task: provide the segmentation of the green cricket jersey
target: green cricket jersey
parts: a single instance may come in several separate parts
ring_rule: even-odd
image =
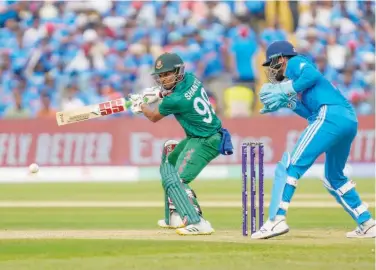
[[[163,98],[163,99],[159,106],[159,113],[165,116],[173,114],[184,130],[188,138],[189,137],[208,137],[218,132],[222,126],[221,120],[216,115],[214,110],[211,105],[208,97],[201,82],[191,73],[186,73],[183,80],[177,84],[172,94]]]

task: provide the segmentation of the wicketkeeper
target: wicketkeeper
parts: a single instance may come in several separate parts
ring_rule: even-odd
[[[169,115],[173,114],[186,133],[186,138],[179,142],[169,140],[164,145],[160,168],[162,183],[165,194],[165,219],[157,222],[160,227],[171,228],[177,228],[176,232],[181,235],[199,235],[212,234],[214,230],[209,222],[204,219],[196,196],[189,185],[206,166],[220,154],[231,155],[233,151],[231,137],[228,131],[222,127],[221,121],[217,116],[209,101],[207,94],[201,82],[191,73],[184,73],[184,63],[178,55],[173,53],[164,53],[155,62],[153,74],[156,82],[159,87],[145,92],[141,95],[131,95],[133,113],[143,113],[151,122],[156,122]],[[155,109],[151,109],[148,104],[160,101],[159,106]]]
[[[264,106],[260,113],[268,113],[276,111],[282,108],[290,108],[298,115],[306,119],[308,124],[291,153],[285,152],[276,167],[269,210],[269,218],[261,229],[251,236],[256,239],[266,239],[287,233],[289,229],[286,220],[287,211],[299,182],[301,178],[316,161],[319,156],[325,153],[325,177],[322,182],[328,191],[357,224],[357,228],[345,235],[349,238],[374,238],[376,234],[376,225],[367,205],[361,199],[355,187],[355,183],[344,174],[344,169],[349,156],[352,143],[357,134],[358,120],[354,108],[335,86],[323,76],[313,63],[305,57],[298,54],[292,44],[286,41],[275,41],[266,49],[266,60],[263,65],[267,68],[269,78],[272,83],[264,84],[260,91],[260,99]]]

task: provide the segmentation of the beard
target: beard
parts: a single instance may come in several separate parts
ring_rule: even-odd
[[[176,82],[172,82],[168,83],[162,84],[163,89],[170,91],[174,88],[175,88],[176,84]]]
[[[282,82],[285,78],[286,77],[282,74],[278,73],[275,78],[278,82]]]

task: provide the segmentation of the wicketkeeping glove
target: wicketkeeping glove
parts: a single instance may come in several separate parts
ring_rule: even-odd
[[[260,114],[266,114],[272,112],[276,111],[274,110],[269,109],[267,106],[265,106],[260,110]]]
[[[259,92],[259,94],[260,98],[264,96],[267,92],[268,93],[274,89],[274,85],[271,83],[264,83],[261,88]]]
[[[297,98],[295,97],[290,100],[289,100],[287,104],[282,104],[281,102],[279,106],[275,103],[270,104],[268,105],[264,105],[264,107],[260,110],[260,114],[265,114],[279,110],[280,108],[284,108],[285,107],[290,109],[293,110],[296,108],[297,100]]]
[[[276,110],[283,107],[291,106],[290,102],[295,98],[296,98],[296,93],[292,87],[292,81],[289,81],[277,84],[275,84],[271,85],[273,86],[268,86],[264,91],[260,92],[260,98],[261,102],[265,105],[271,110]]]

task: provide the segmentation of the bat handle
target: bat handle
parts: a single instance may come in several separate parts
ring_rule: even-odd
[[[128,109],[132,106],[132,102],[130,101],[125,101],[125,105],[126,109]]]

